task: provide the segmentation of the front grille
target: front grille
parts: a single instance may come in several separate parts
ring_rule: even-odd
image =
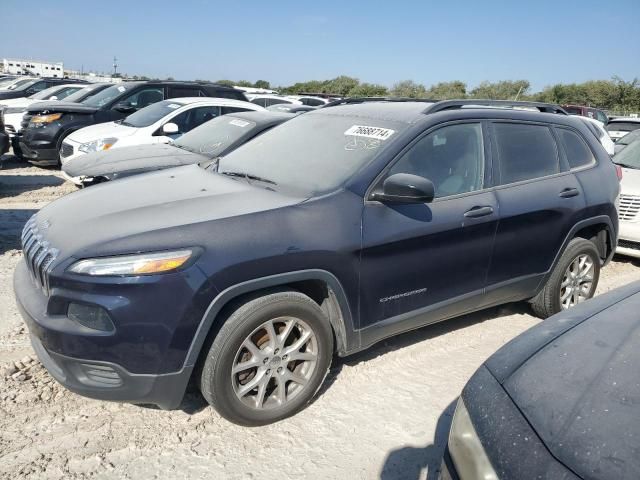
[[[628,195],[621,194],[619,198],[619,202],[618,215],[620,220],[630,221],[634,219],[640,209],[640,196]]]
[[[67,143],[63,142],[61,146],[60,152],[60,156],[64,158],[71,156],[74,152],[74,147],[71,145]]]
[[[26,224],[23,230],[21,239],[22,243],[22,248],[26,263],[36,284],[48,295],[49,293],[49,275],[52,269],[54,261],[58,253],[56,249],[51,247],[49,243],[44,239],[37,226],[34,214]]]
[[[629,249],[640,250],[640,243],[632,241],[619,239],[618,243],[618,247],[627,248]]]

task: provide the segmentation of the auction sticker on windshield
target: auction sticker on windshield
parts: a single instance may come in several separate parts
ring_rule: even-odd
[[[379,140],[387,140],[396,131],[389,129],[378,127],[354,125],[344,132],[345,135],[364,137],[371,138]]]

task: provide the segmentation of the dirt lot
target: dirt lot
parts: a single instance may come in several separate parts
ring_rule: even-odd
[[[73,192],[76,188],[62,180],[57,171],[28,167],[5,157],[0,174],[0,478],[76,479],[93,478],[149,479],[153,478],[280,479],[294,478],[411,479],[435,478],[455,400],[466,381],[483,360],[511,338],[540,321],[532,317],[526,305],[512,305],[479,313],[400,336],[353,358],[335,361],[325,387],[313,405],[293,418],[271,426],[249,429],[231,425],[207,407],[197,393],[188,394],[180,410],[169,412],[140,407],[89,400],[65,391],[38,365],[14,302],[11,279],[13,270],[21,255],[17,238],[24,222],[37,210],[59,196]],[[602,272],[600,293],[640,278],[640,268],[629,260],[618,258]]]

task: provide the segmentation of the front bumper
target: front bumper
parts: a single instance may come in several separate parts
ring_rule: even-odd
[[[41,144],[33,144],[29,145],[22,140],[19,143],[20,150],[22,151],[22,156],[31,163],[42,166],[53,165],[58,165],[58,152],[56,148],[50,148],[50,144],[48,142]]]
[[[640,258],[640,223],[625,221],[619,221],[619,235],[618,244],[616,249],[616,253],[637,258]]]
[[[132,373],[130,365],[117,361],[118,358],[129,359],[134,367],[144,359],[162,361],[168,355],[157,345],[142,342],[136,343],[144,334],[130,335],[124,334],[128,340],[116,337],[113,333],[94,330],[82,326],[67,318],[66,314],[52,313],[51,304],[60,303],[63,297],[72,294],[60,292],[47,296],[36,284],[23,259],[16,268],[14,275],[14,287],[18,308],[29,330],[33,347],[42,364],[56,380],[68,389],[81,395],[97,399],[142,404],[153,404],[165,409],[177,408],[181,403],[194,366],[183,364],[181,368],[166,373],[163,369],[147,370],[154,373]],[[160,324],[155,329],[162,329]]]

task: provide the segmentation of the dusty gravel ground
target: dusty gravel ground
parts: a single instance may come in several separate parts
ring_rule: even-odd
[[[236,427],[221,418],[194,392],[188,394],[180,410],[168,411],[90,400],[66,391],[51,379],[35,358],[14,302],[11,283],[13,269],[21,256],[17,238],[24,222],[37,210],[57,197],[74,192],[75,187],[63,181],[57,171],[26,166],[5,157],[0,172],[0,478],[75,479],[152,479],[159,478],[272,479],[305,478],[324,479],[420,479],[436,477],[455,400],[473,371],[500,346],[539,321],[532,317],[526,305],[510,305],[457,319],[394,338],[356,357],[335,361],[323,390],[311,406],[294,417],[274,425],[252,429]],[[618,257],[602,272],[599,293],[640,279],[640,264]]]

